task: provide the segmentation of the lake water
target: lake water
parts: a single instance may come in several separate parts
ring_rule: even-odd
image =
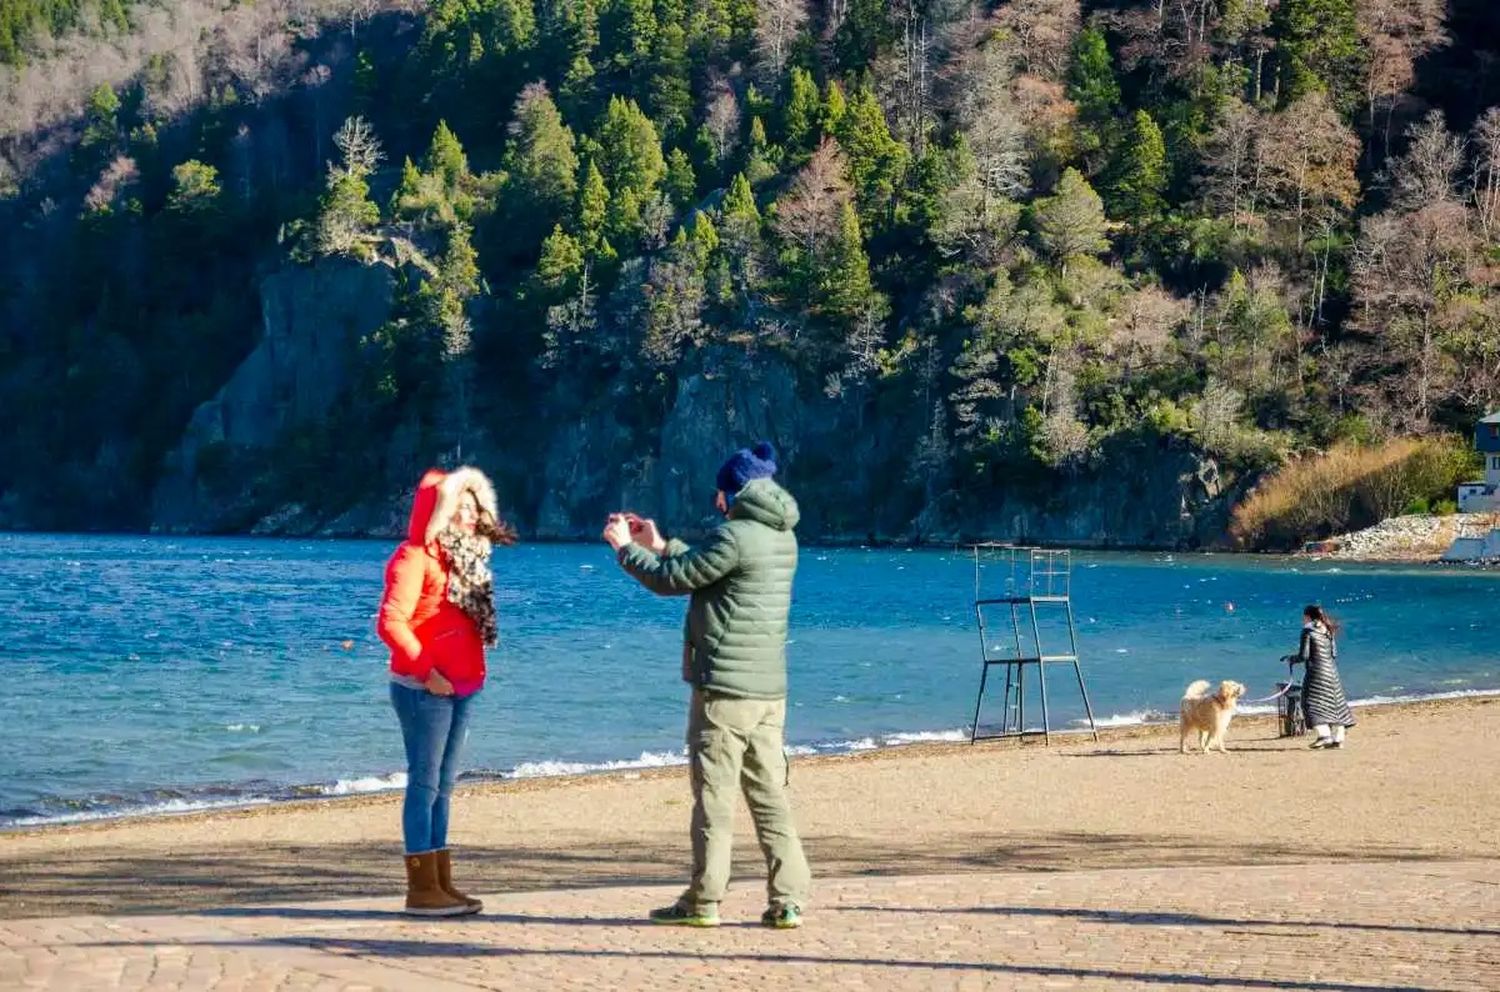
[[[393,788],[401,783],[402,745],[387,696],[386,653],[372,629],[389,542],[0,535],[0,665],[10,697],[0,724],[0,826]],[[1277,659],[1295,648],[1303,603],[1320,600],[1345,622],[1340,665],[1352,699],[1377,700],[1500,690],[1495,621],[1500,575],[1461,569],[1356,566],[1236,556],[1076,553],[1071,578],[1080,654],[1099,724],[1134,723],[1172,713],[1187,681],[1237,678],[1257,697],[1271,693],[1286,670]],[[686,690],[679,680],[681,600],[656,599],[619,572],[605,547],[533,545],[497,552],[496,568],[502,637],[473,726],[466,765],[475,775],[522,776],[681,762]],[[788,735],[796,753],[847,751],[925,739],[967,739],[981,666],[973,615],[974,566],[965,552],[804,549],[794,602]],[[1071,672],[1058,667],[1049,679],[1053,727],[1076,726],[1084,711]],[[981,723],[1000,713],[996,692]]]

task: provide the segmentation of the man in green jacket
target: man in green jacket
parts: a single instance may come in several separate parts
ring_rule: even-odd
[[[693,870],[689,887],[674,905],[650,913],[655,922],[694,926],[715,926],[730,876],[733,817],[738,794],[742,788],[768,868],[769,905],[760,922],[781,929],[799,927],[811,877],[785,792],[786,636],[798,545],[793,531],[800,517],[795,499],[775,482],[775,450],[764,443],[731,456],[718,473],[717,507],[728,519],[697,548],[663,539],[653,521],[622,514],[612,516],[604,534],[625,571],[658,595],[690,595],[685,628],[683,678],[693,686],[687,736],[694,804],[692,823]]]

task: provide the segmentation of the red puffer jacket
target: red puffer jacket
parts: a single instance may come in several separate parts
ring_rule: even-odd
[[[484,647],[478,629],[470,617],[447,599],[448,573],[434,540],[451,519],[463,490],[473,490],[482,507],[487,503],[492,514],[495,500],[492,487],[479,470],[466,468],[447,473],[435,469],[427,472],[421,480],[414,499],[407,540],[394,552],[385,569],[385,589],[378,616],[377,633],[391,649],[391,673],[424,682],[434,668],[451,681],[456,696],[471,695],[483,687],[486,671]]]

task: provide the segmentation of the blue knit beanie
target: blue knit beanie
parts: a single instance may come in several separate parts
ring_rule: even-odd
[[[750,480],[773,477],[777,470],[775,447],[763,441],[751,449],[740,449],[725,462],[718,472],[716,481],[717,487],[729,497],[734,497]]]

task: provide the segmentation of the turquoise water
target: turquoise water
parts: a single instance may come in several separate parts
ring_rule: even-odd
[[[0,728],[0,825],[390,788],[400,783],[401,745],[387,699],[384,649],[372,632],[387,542],[0,535],[0,664],[10,696]],[[1137,722],[1174,711],[1184,685],[1195,678],[1235,678],[1265,696],[1285,670],[1277,660],[1295,647],[1302,604],[1320,600],[1346,622],[1340,660],[1350,697],[1367,700],[1500,689],[1494,630],[1500,574],[1434,568],[1383,568],[1223,556],[1076,554],[1072,579],[1080,649],[1096,716],[1105,724]],[[678,680],[681,601],[655,599],[621,574],[603,546],[524,546],[497,554],[502,639],[472,732],[467,764],[477,775],[534,775],[680,762],[686,688]],[[794,603],[789,734],[799,753],[861,749],[910,740],[966,737],[979,675],[971,558],[959,552],[805,549]],[[1072,725],[1083,713],[1076,686],[1060,668],[1049,681],[1054,727]]]

